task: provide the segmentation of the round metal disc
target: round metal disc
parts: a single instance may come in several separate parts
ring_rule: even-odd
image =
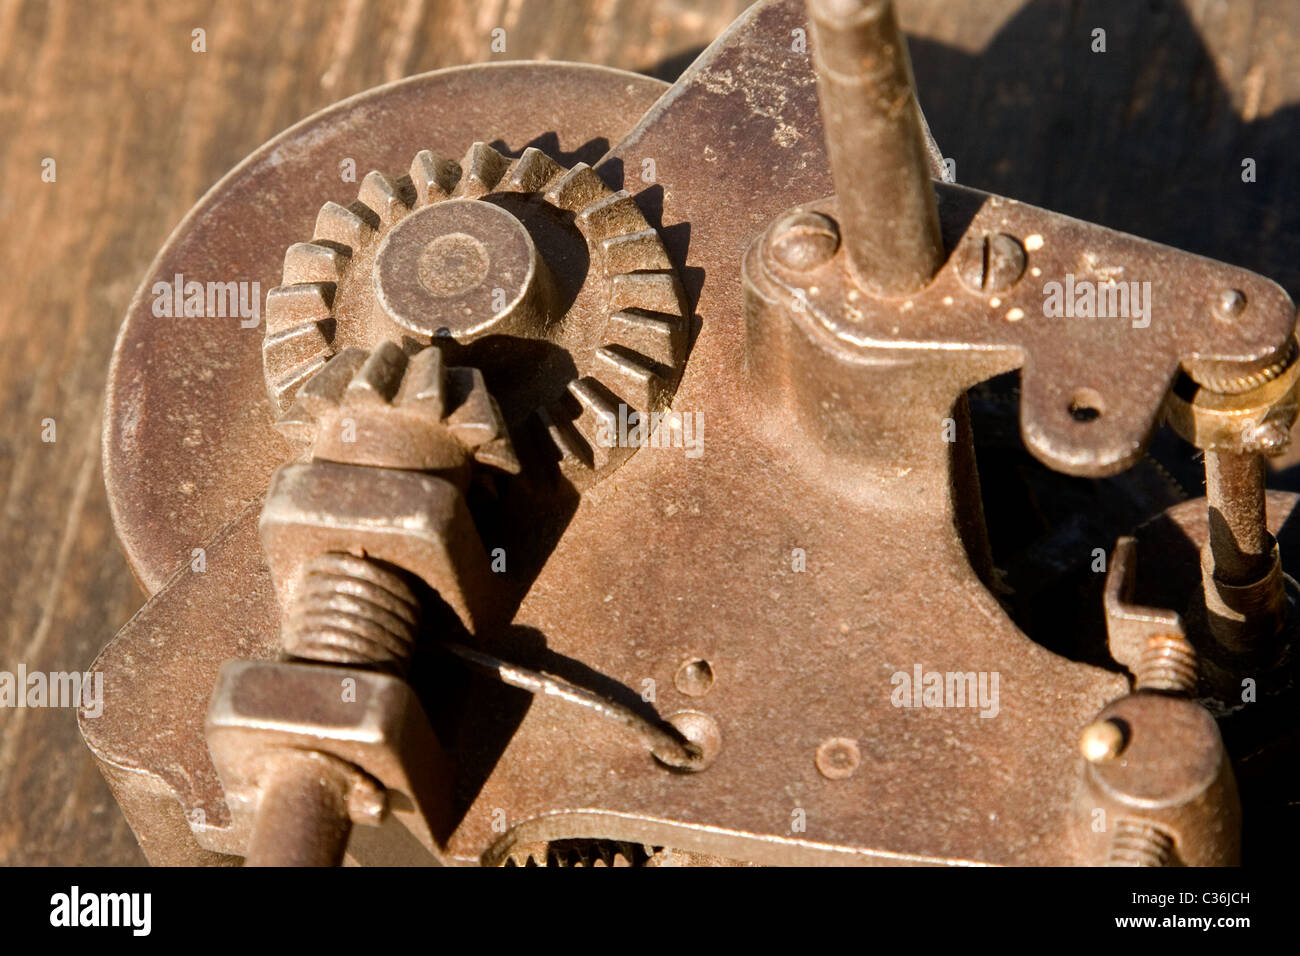
[[[478,139],[513,155],[533,145],[563,164],[596,163],[640,118],[668,87],[660,80],[603,67],[557,63],[509,63],[454,68],[409,78],[361,94],[315,114],[259,148],[197,203],[162,248],[134,297],[116,343],[109,372],[104,427],[104,472],[116,528],[131,568],[151,595],[201,547],[265,491],[272,471],[292,453],[275,429],[263,378],[261,313],[267,291],[279,284],[284,250],[310,231],[323,201],[350,202],[358,186],[340,176],[343,161],[352,159],[358,180],[367,170],[403,168],[421,148],[456,157]],[[191,301],[202,315],[184,315]]]

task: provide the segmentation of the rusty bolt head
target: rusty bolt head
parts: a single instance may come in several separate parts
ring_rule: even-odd
[[[845,779],[853,774],[861,762],[861,754],[856,740],[850,738],[834,737],[823,742],[817,750],[815,760],[818,771],[828,779]]]
[[[794,212],[783,219],[773,228],[770,247],[772,254],[781,265],[796,271],[809,271],[819,268],[829,262],[839,247],[840,237],[837,223],[829,217],[816,212]]]
[[[1216,297],[1213,308],[1215,316],[1223,320],[1230,320],[1239,316],[1244,312],[1246,305],[1246,296],[1240,290],[1228,289],[1220,292]]]
[[[460,488],[442,478],[412,471],[315,461],[310,463],[292,462],[280,468],[273,477],[259,523],[261,539],[281,607],[292,607],[307,561],[327,551],[363,551],[369,557],[399,567],[429,585],[473,632],[496,613],[492,576],[483,547]]]
[[[1079,741],[1080,750],[1089,762],[1096,763],[1113,759],[1121,753],[1126,743],[1125,730],[1115,720],[1102,720],[1093,723],[1084,728]]]
[[[1007,291],[1017,283],[1025,271],[1027,260],[1026,250],[1017,238],[1004,233],[970,237],[963,241],[958,252],[957,269],[959,278],[972,291],[991,294]]]

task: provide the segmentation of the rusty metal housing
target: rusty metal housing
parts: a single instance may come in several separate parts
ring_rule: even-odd
[[[886,0],[766,0],[744,15],[674,83],[561,62],[465,67],[409,78],[328,108],[267,143],[212,189],[163,247],[132,304],[113,355],[104,428],[104,468],[121,543],[150,600],[102,652],[106,707],[82,732],[152,863],[695,864],[1236,864],[1241,858],[1241,801],[1221,723],[1240,710],[1240,680],[1290,674],[1294,619],[1284,520],[1295,498],[1265,491],[1264,456],[1281,452],[1296,414],[1295,307],[1279,286],[1256,274],[950,182],[916,101],[906,45]],[[1094,570],[1092,652],[1074,654],[1017,622],[986,517],[982,490],[971,396],[994,381],[1009,392],[1021,442],[1051,475],[1102,480],[1140,464],[1162,421],[1206,454],[1209,493],[1124,532]],[[228,319],[155,319],[148,290],[181,273],[269,288],[262,329]],[[1087,315],[1053,313],[1048,286],[1099,289]],[[331,174],[343,146],[374,169],[350,195]],[[1145,285],[1158,310],[1111,309],[1126,284]],[[811,53],[788,39],[808,27]],[[658,183],[637,178],[654,158]]]

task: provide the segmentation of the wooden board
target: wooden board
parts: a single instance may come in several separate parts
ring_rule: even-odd
[[[101,397],[109,352],[130,295],[170,230],[213,182],[271,135],[326,104],[402,75],[489,59],[569,59],[614,65],[671,79],[744,8],[742,0],[450,0],[227,2],[184,0],[112,3],[0,0],[0,261],[8,264],[0,317],[0,671],[82,669],[143,600],[116,546],[98,464]],[[944,154],[956,160],[958,180],[1257,269],[1300,294],[1300,174],[1290,156],[1300,122],[1300,6],[1289,0],[1067,2],[1063,0],[899,0],[925,110]],[[0,864],[138,864],[144,860],[80,739],[72,710],[0,710]],[[1241,182],[1241,162],[1255,159],[1256,182]],[[505,29],[506,52],[492,52],[492,30]],[[1096,28],[1106,30],[1107,52],[1091,52]],[[193,52],[192,30],[205,29],[206,53]],[[55,160],[56,182],[41,181],[46,158]],[[45,419],[54,419],[54,442],[42,441]]]

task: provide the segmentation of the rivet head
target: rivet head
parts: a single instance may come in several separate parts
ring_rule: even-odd
[[[834,737],[825,741],[818,747],[815,760],[818,771],[827,779],[845,779],[852,775],[861,762],[861,754],[856,740],[850,738]]]
[[[1113,720],[1102,720],[1093,723],[1084,728],[1079,741],[1080,750],[1087,761],[1094,763],[1103,762],[1114,759],[1122,752],[1126,743],[1126,733],[1119,723]]]
[[[1241,315],[1246,306],[1246,297],[1244,293],[1235,289],[1227,289],[1219,292],[1214,301],[1214,314],[1221,319],[1232,319]]]
[[[688,710],[675,713],[666,718],[668,722],[698,753],[693,762],[686,764],[681,763],[658,751],[653,754],[664,763],[679,770],[698,772],[707,768],[719,754],[722,742],[720,729],[716,721],[710,716],[701,712]]]
[[[819,268],[829,262],[839,248],[840,238],[838,227],[834,220],[822,214],[813,212],[796,212],[785,217],[774,227],[770,242],[771,255],[782,265],[796,271],[809,271]]]

